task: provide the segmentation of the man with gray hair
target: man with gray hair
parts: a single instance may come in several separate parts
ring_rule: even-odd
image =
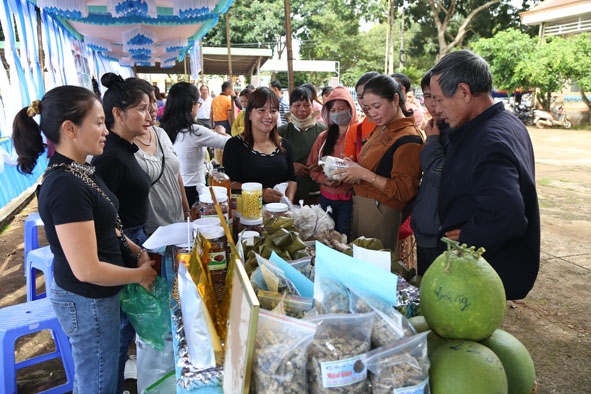
[[[446,55],[431,70],[432,75],[430,85],[437,115],[453,129],[449,134],[449,145],[442,173],[438,203],[442,229],[441,235],[475,247],[484,247],[487,251],[482,255],[493,267],[502,279],[507,299],[524,299],[533,286],[539,270],[540,248],[540,216],[535,181],[535,165],[533,148],[527,129],[511,112],[505,111],[503,103],[494,103],[492,96],[492,75],[488,65],[483,58],[467,50],[460,50]],[[440,241],[439,246],[440,251],[445,250],[445,245]]]

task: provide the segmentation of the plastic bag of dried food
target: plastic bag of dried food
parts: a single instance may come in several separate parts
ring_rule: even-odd
[[[293,224],[297,229],[299,233],[302,240],[306,240],[312,238],[316,227],[317,217],[317,213],[309,206],[300,206],[294,205],[292,210]]]
[[[328,179],[333,180],[340,180],[340,176],[335,174],[336,171],[342,169],[349,167],[349,166],[345,160],[337,157],[329,156],[324,156],[318,160],[318,164],[322,167],[324,172]]]
[[[324,211],[320,205],[314,205],[310,208],[315,211],[317,219],[316,223],[312,237],[317,238],[322,234],[329,233],[334,230],[335,226],[334,221],[327,211]]]
[[[304,319],[317,324],[316,334],[312,343],[308,349],[308,384],[310,393],[321,394],[347,393],[352,394],[365,394],[370,392],[364,358],[364,354],[370,350],[370,340],[375,312],[363,314],[330,314]]]
[[[401,339],[390,345],[373,350],[366,355],[366,366],[369,371],[370,380],[373,394],[390,394],[399,392],[410,393],[428,393],[429,379],[428,371],[430,364],[427,354],[427,338],[429,331]]]
[[[253,360],[252,382],[251,393],[271,394],[308,393],[306,366],[307,362],[307,350],[314,337],[317,324],[305,321],[277,315],[260,309],[256,336],[256,342]]]
[[[340,313],[350,313],[349,289],[344,285],[342,283],[327,276],[316,275],[314,283],[314,297],[316,310],[319,314]]]
[[[284,295],[262,290],[257,291],[257,297],[262,308],[268,310],[274,310],[281,303],[285,315],[296,318],[301,318],[305,316],[306,312],[310,311],[313,307],[314,300],[311,298],[294,296]]]
[[[260,271],[260,273],[263,279],[265,287],[260,287],[264,290],[268,290],[276,293],[294,295],[300,296],[301,295],[292,281],[286,276],[284,271],[267,259],[257,254],[256,256]]]
[[[392,306],[378,298],[367,294],[361,294],[352,289],[349,289],[350,309],[351,313],[359,313],[376,312],[376,315],[373,326],[371,340],[372,349],[388,345],[404,337],[412,336],[416,334],[415,330],[406,318]]]
[[[293,268],[297,270],[308,279],[311,279],[313,268],[313,266],[311,262],[312,258],[312,257],[308,256],[308,257],[301,258],[296,260],[291,260],[287,262],[293,267]]]

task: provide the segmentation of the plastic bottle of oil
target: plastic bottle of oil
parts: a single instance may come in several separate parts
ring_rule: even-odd
[[[226,174],[223,166],[219,166],[216,170],[214,170],[210,176],[210,186],[222,186],[226,188],[228,196],[228,199],[230,199],[231,185],[231,181],[228,175]]]
[[[231,181],[228,175],[226,174],[223,166],[218,166],[220,167],[215,168],[210,175],[210,186],[221,186],[226,188],[226,192],[228,197],[229,202],[231,198]],[[229,215],[231,218],[231,211]]]

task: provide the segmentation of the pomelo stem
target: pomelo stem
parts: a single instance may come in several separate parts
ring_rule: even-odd
[[[451,262],[450,257],[453,251],[456,251],[457,255],[460,256],[463,254],[468,254],[474,256],[478,260],[485,251],[485,248],[481,247],[476,250],[474,246],[468,247],[467,244],[460,244],[458,241],[452,240],[446,237],[442,237],[441,241],[447,244],[447,264],[444,271],[448,273],[451,266]]]

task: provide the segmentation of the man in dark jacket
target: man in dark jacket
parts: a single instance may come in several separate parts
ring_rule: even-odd
[[[514,115],[505,110],[502,103],[495,104],[492,98],[492,76],[488,65],[484,59],[467,50],[462,50],[445,55],[432,70],[431,91],[436,103],[435,109],[441,119],[454,129],[449,135],[449,146],[442,174],[438,203],[443,235],[475,247],[484,247],[486,251],[483,256],[494,268],[502,279],[508,299],[523,299],[533,287],[539,269],[540,247],[540,216],[535,183],[533,147],[527,129]],[[439,243],[441,252],[445,249],[444,243]]]

